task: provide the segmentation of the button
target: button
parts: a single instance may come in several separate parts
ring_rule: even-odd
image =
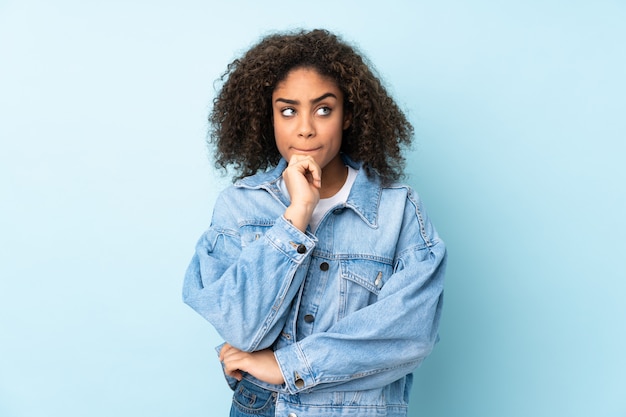
[[[328,271],[329,267],[329,264],[326,262],[322,262],[320,265],[320,269],[323,271]]]
[[[295,413],[290,413],[289,412],[288,417],[297,417],[297,414]]]
[[[307,323],[311,323],[315,320],[314,316],[310,314],[306,314],[304,317],[304,321]]]
[[[301,254],[303,254],[305,253],[307,249],[305,245],[303,244],[299,244],[297,247],[297,252]]]
[[[294,373],[294,383],[297,388],[303,388],[305,384],[303,380],[297,371],[295,372]]]

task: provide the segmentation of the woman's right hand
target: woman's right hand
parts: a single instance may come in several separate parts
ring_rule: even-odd
[[[301,155],[293,155],[282,175],[286,186],[289,193],[291,202],[284,215],[295,227],[304,232],[310,221],[314,209],[317,205],[320,198],[320,194],[322,170],[311,156]]]

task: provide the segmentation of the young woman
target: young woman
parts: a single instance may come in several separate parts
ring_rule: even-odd
[[[445,246],[427,217],[418,195],[408,186],[398,183],[403,167],[402,148],[411,142],[413,128],[360,55],[350,46],[325,30],[269,35],[228,67],[211,114],[211,142],[215,147],[217,165],[235,170],[239,175],[235,184],[222,192],[216,203],[210,228],[201,236],[184,281],[183,300],[209,321],[226,341],[218,350],[226,378],[234,392],[231,416],[406,416],[413,371],[431,351],[437,339],[445,265]]]

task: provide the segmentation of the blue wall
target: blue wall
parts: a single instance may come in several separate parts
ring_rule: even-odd
[[[205,155],[206,118],[215,80],[234,57],[269,29],[323,26],[344,35],[369,56],[416,127],[416,146],[409,156],[409,181],[419,190],[451,252],[440,344],[416,375],[411,415],[435,417],[626,416],[626,291],[624,149],[626,126],[626,5],[622,0],[576,1],[362,1],[270,2],[144,1],[0,1],[0,417],[226,415],[230,399],[211,347],[220,341],[212,328],[180,301],[181,278],[199,233],[208,225],[213,201],[228,179],[217,177]]]

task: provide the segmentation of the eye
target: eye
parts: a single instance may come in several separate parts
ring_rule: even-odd
[[[295,109],[291,108],[285,108],[280,111],[281,115],[286,117],[290,117],[295,115]]]
[[[316,114],[321,116],[325,116],[329,115],[332,111],[333,110],[329,107],[327,106],[322,106],[316,110]]]

